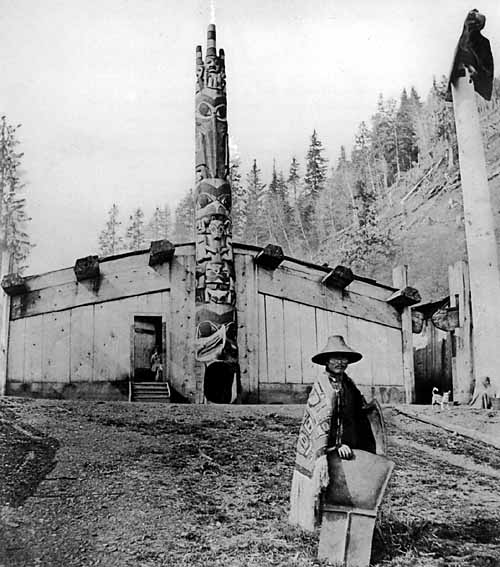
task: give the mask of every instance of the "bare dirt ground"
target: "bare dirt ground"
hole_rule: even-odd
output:
[[[0,567],[32,566],[63,567],[93,566],[302,567],[325,565],[315,559],[318,537],[287,526],[288,496],[302,406],[201,406],[7,399],[0,400]],[[386,408],[391,457],[397,464],[380,514],[371,564],[388,567],[405,566],[428,567],[460,566],[485,567],[500,566],[500,450],[406,417],[394,408]],[[474,414],[458,407],[447,415],[450,420],[488,429],[500,412]]]

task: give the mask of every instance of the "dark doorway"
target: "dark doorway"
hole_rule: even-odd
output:
[[[163,359],[162,316],[135,316],[134,321],[133,344],[133,373],[135,381],[153,381],[155,377],[151,367],[151,357],[155,348],[157,348],[159,355]]]
[[[446,333],[437,329],[429,319],[424,324],[423,335],[422,345],[414,348],[415,395],[417,404],[429,404],[431,401],[433,388],[436,387],[441,394],[447,391],[453,391],[452,369],[453,359],[455,355],[455,340],[454,333]]]
[[[204,393],[207,400],[213,403],[230,403],[234,401],[235,397],[236,383],[235,371],[232,365],[222,361],[215,361],[206,367],[204,379]]]

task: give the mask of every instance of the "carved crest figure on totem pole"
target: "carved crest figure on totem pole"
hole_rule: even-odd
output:
[[[196,47],[196,89],[195,106],[196,164],[195,168],[196,182],[195,194],[196,268],[196,337],[195,343],[197,378],[203,380],[204,397],[209,401],[229,402],[234,401],[238,379],[238,356],[236,326],[235,279],[232,247],[231,190],[229,179],[229,165],[225,57],[222,48],[217,54],[215,24],[208,27],[206,55],[204,60],[201,46]]]

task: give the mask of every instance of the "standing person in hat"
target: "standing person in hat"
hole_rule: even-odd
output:
[[[327,457],[327,452],[336,451],[341,459],[350,459],[354,448],[376,453],[375,440],[365,411],[366,401],[352,380],[345,373],[347,366],[360,360],[363,356],[346,345],[342,335],[330,336],[324,349],[312,358],[313,363],[325,366],[325,372],[315,382],[310,393],[299,434],[295,467],[292,481],[291,496],[290,523],[312,531],[316,525],[321,491],[328,486],[329,480]]]

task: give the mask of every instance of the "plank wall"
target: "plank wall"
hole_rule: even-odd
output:
[[[329,335],[342,334],[349,345],[363,354],[363,360],[349,367],[349,374],[358,384],[366,386],[395,386],[402,385],[402,369],[401,332],[397,329],[303,304],[259,293],[258,299],[259,309],[259,382],[266,383],[283,382],[293,384],[311,384],[317,377],[319,372],[323,372],[323,367],[311,363],[311,357],[324,347]]]
[[[10,381],[28,383],[38,382],[55,383],[96,382],[128,380],[130,372],[131,330],[134,315],[141,314],[161,315],[169,312],[169,292],[159,292],[144,296],[138,296],[59,311],[40,314],[11,321],[11,335],[8,364]]]
[[[195,375],[194,352],[195,328],[195,273],[194,244],[178,247],[171,262],[155,268],[148,266],[149,253],[134,254],[102,261],[100,265],[101,276],[97,282],[77,282],[72,268],[27,278],[27,294],[12,298],[8,360],[8,381],[35,389],[49,383],[56,389],[68,385],[81,387],[118,381],[128,381],[131,371],[132,328],[134,315],[162,315],[165,325],[166,373],[176,392],[191,402],[203,401],[203,379]],[[355,280],[346,291],[331,289],[320,283],[326,271],[287,260],[276,270],[265,270],[254,263],[255,251],[235,246],[235,261],[241,398],[244,402],[301,400],[322,368],[311,363],[311,357],[322,348],[330,334],[342,334],[350,345],[363,353],[364,359],[348,369],[358,384],[366,388],[399,388],[402,384],[401,316],[385,301],[395,289]],[[277,392],[277,396],[266,396],[264,392]]]
[[[25,391],[47,393],[48,386],[60,392],[67,384],[85,389],[85,384],[128,381],[131,371],[132,329],[135,315],[153,315],[162,317],[166,327],[165,335],[166,349],[171,358],[165,364],[167,372],[172,371],[173,378],[185,380],[185,370],[190,366],[185,362],[187,336],[195,334],[186,323],[189,313],[184,313],[189,302],[192,276],[186,276],[194,251],[189,247],[182,247],[172,262],[152,268],[148,265],[149,253],[130,255],[100,262],[101,276],[97,282],[91,281],[77,282],[72,268],[27,278],[28,293],[12,298],[8,360],[8,380],[12,389],[24,385]],[[171,309],[171,291],[178,303]],[[171,271],[175,275],[173,287],[171,280]]]
[[[311,362],[311,357],[325,346],[328,336],[335,334],[343,335],[348,344],[363,353],[363,360],[348,367],[349,374],[367,395],[373,394],[385,401],[398,400],[404,388],[401,323],[401,315],[385,301],[394,291],[392,287],[374,285],[367,282],[354,282],[344,291],[327,287],[320,283],[325,272],[288,261],[274,271],[256,267],[257,307],[257,338],[255,342],[258,353],[258,383],[260,400],[276,402],[304,401],[310,386],[324,368]]]

